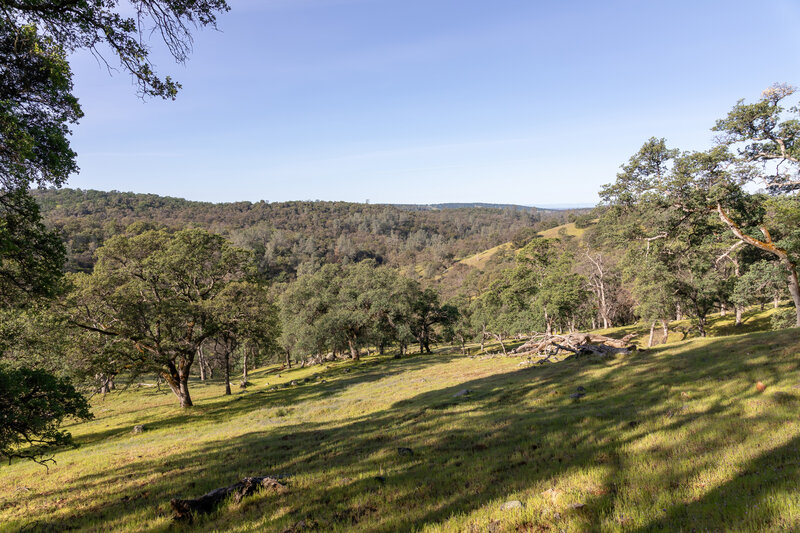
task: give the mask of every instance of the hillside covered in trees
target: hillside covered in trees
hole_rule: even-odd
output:
[[[252,249],[263,272],[271,278],[282,280],[293,279],[302,266],[317,268],[324,263],[371,258],[378,262],[398,266],[417,266],[429,276],[448,267],[456,260],[510,240],[523,233],[559,225],[584,210],[556,211],[508,205],[501,206],[452,204],[429,206],[360,204],[341,202],[243,202],[219,204],[142,194],[66,189],[34,190],[34,195],[48,224],[58,232],[68,248],[68,271],[87,271],[92,267],[94,251],[107,239],[135,223],[174,229],[198,227],[220,234],[240,245]]]

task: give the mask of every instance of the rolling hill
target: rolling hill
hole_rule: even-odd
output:
[[[171,526],[169,499],[195,496],[253,475],[280,475],[288,490],[279,494],[267,491],[223,506],[193,523],[191,531],[454,531],[628,531],[689,530],[783,531],[800,529],[800,496],[795,489],[800,476],[800,422],[797,418],[800,344],[797,329],[680,341],[623,357],[605,360],[571,359],[548,365],[524,364],[514,358],[460,355],[445,347],[431,356],[372,356],[361,361],[285,370],[266,368],[251,374],[252,387],[226,398],[219,381],[193,382],[197,406],[188,412],[177,409],[173,397],[146,382],[93,401],[95,420],[70,427],[81,447],[58,452],[46,476],[42,466],[18,461],[1,467],[0,531],[38,530],[123,531],[165,530]],[[141,435],[130,432],[139,423],[146,427]],[[767,387],[762,394],[754,386],[759,380]]]

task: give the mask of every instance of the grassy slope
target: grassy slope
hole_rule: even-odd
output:
[[[482,269],[493,255],[502,250],[514,249],[511,242],[507,242],[462,259],[458,262],[474,268]],[[587,230],[583,228],[576,228],[574,223],[568,223],[540,232],[539,235],[546,238],[560,238],[562,230],[564,235],[580,238]]]
[[[357,366],[349,363],[254,376],[255,385],[246,394],[222,397],[220,384],[193,384],[197,407],[186,413],[176,408],[174,398],[146,387],[94,400],[95,421],[71,427],[82,447],[59,453],[48,475],[40,466],[23,462],[0,466],[0,530],[16,531],[26,525],[41,530],[156,530],[169,528],[168,501],[173,496],[195,496],[248,475],[290,473],[288,494],[261,494],[224,507],[192,530],[279,531],[305,520],[327,531],[581,531],[720,530],[755,531],[800,529],[799,459],[800,330],[775,333],[757,333],[714,339],[692,339],[610,361],[592,363],[582,360],[532,367],[520,366],[517,358],[474,358],[440,354],[396,360],[371,357]],[[268,387],[317,374],[324,378],[273,392]],[[500,511],[500,505],[511,498],[523,501],[524,510]],[[576,402],[568,397],[580,385],[587,389],[586,397]],[[143,422],[150,430],[131,436],[130,427]],[[412,447],[414,456],[399,456],[398,446]],[[753,387],[759,379],[768,386],[761,395]],[[460,399],[453,394],[466,387],[474,392]]]
[[[502,250],[512,249],[513,247],[511,242],[507,242],[494,247],[465,258],[459,261],[458,262],[474,268],[482,269],[493,255]]]
[[[562,229],[567,236],[569,236],[580,238],[585,232],[587,228],[577,228],[574,223],[569,223],[546,230],[539,233],[543,238],[560,238]]]
[[[708,336],[717,337],[770,330],[771,326],[771,317],[777,310],[768,304],[763,311],[756,306],[745,311],[742,316],[742,323],[739,327],[735,325],[735,315],[730,312],[723,317],[718,313],[708,315],[706,328]],[[597,330],[596,333],[618,338],[631,333],[638,334],[634,341],[641,347],[646,347],[649,339],[649,323],[640,322],[632,325]],[[699,332],[693,327],[690,318],[679,321],[673,321],[669,323],[669,332],[667,342],[671,343],[697,337]],[[656,326],[654,337],[654,344],[661,344],[663,340],[663,334],[660,321]],[[793,304],[789,302],[784,302],[779,309],[793,308]]]

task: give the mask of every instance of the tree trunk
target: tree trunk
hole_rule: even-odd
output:
[[[245,350],[243,356],[243,360],[242,381],[241,388],[246,388],[248,381],[248,350]]]
[[[286,364],[288,369],[291,369],[291,354],[290,350],[287,349],[286,352]]]
[[[720,304],[720,316],[726,316],[727,314],[727,308],[725,303],[724,302]]]
[[[790,274],[789,279],[789,291],[795,306],[796,314],[796,326],[800,328],[800,283],[798,283],[798,276],[795,268]]]
[[[761,232],[764,234],[765,240],[761,241],[750,236],[744,233],[741,229],[727,214],[719,201],[716,206],[720,218],[731,230],[737,238],[744,242],[762,250],[771,253],[777,257],[786,270],[788,277],[788,288],[795,306],[796,316],[796,326],[800,328],[800,284],[798,281],[797,266],[791,259],[787,251],[775,245],[768,229],[764,226],[760,227]]]
[[[180,404],[182,408],[192,407],[193,403],[190,396],[188,382],[188,375],[184,376],[181,376],[179,390],[179,394]]]
[[[385,346],[384,342],[380,342],[378,346],[378,351],[379,355],[384,355],[385,351]]]
[[[103,373],[95,374],[95,379],[100,385],[96,392],[104,395],[111,391],[115,388],[113,380],[113,376],[109,376]]]
[[[654,339],[654,335],[656,323],[656,321],[652,321],[650,329],[650,333],[648,343],[648,347],[652,347],[653,345]]]
[[[206,363],[202,345],[198,347],[198,358],[200,378],[201,381],[205,381],[206,377],[205,373],[205,369]]]
[[[353,339],[349,337],[348,341],[348,345],[350,350],[351,358],[356,361],[359,361],[359,352],[357,348]]]
[[[497,335],[495,336],[499,343],[500,343],[503,354],[507,356],[507,352],[503,341],[503,335]]]
[[[742,324],[742,317],[743,307],[740,305],[736,305],[735,308],[735,326],[741,326]]]
[[[776,291],[774,297],[774,307],[775,309],[779,308],[780,302],[780,295],[778,291]]]
[[[213,369],[207,358],[204,355],[205,371],[208,379],[212,379],[214,378]]]
[[[661,321],[662,325],[662,329],[663,335],[662,344],[666,344],[668,341],[668,337],[669,331],[668,327],[669,323],[667,320],[663,319]]]
[[[171,361],[168,365],[168,371],[162,372],[162,376],[178,399],[182,408],[187,408],[193,406],[189,391],[188,383],[190,364],[187,365],[179,371]]]
[[[681,306],[679,301],[677,304],[676,302],[676,321],[679,321],[683,319],[682,311]]]
[[[705,316],[698,316],[698,329],[701,337],[706,337],[706,333],[705,326],[706,321]]]
[[[225,395],[231,395],[230,380],[230,370],[229,353],[226,348],[224,351],[224,360],[225,366],[224,370],[225,390]]]

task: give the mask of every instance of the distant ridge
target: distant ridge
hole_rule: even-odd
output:
[[[554,211],[559,209],[549,208],[545,208],[514,204],[504,204],[473,202],[468,202],[464,203],[448,203],[426,204],[390,204],[401,209],[412,210],[437,210],[454,209],[475,208],[498,209],[507,209],[530,212],[545,211]]]
[[[75,194],[95,197],[102,196],[108,197],[112,196],[129,198],[137,198],[138,200],[152,203],[151,207],[178,202],[196,206],[206,206],[253,205],[260,202],[255,200],[245,200],[233,202],[215,202],[192,200],[179,197],[147,193],[125,192],[115,190],[107,191],[64,187],[60,189],[34,190],[33,195],[41,200],[45,198],[70,196]],[[595,207],[591,204],[550,204],[542,207],[526,205],[476,202],[421,204],[400,204],[380,202],[375,202],[376,206],[384,205],[407,211],[424,211],[458,209],[505,209],[533,213],[537,212],[578,211],[588,210]],[[286,201],[265,202],[280,205],[304,203],[355,205],[362,204],[361,202],[319,200],[296,200]]]

